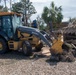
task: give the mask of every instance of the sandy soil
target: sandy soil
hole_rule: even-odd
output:
[[[76,75],[76,61],[74,62],[68,63],[70,62],[50,62],[49,59],[51,57],[43,56],[36,56],[36,57],[32,59],[28,57],[27,58],[24,54],[23,56],[23,53],[15,51],[10,51],[12,52],[9,52],[5,54],[0,55],[0,75]],[[47,49],[49,48],[45,48],[43,49]]]

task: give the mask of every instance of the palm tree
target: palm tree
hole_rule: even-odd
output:
[[[44,7],[43,13],[42,13],[42,17],[47,25],[49,25],[49,23],[52,23],[54,28],[56,28],[56,25],[59,25],[61,22],[63,18],[63,15],[62,15],[62,7],[61,6],[60,7],[55,6],[54,2],[53,2],[50,4],[50,8],[47,7]],[[50,25],[51,25],[51,24]]]

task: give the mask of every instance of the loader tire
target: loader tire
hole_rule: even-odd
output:
[[[43,43],[40,43],[39,45],[35,47],[35,51],[38,51],[36,52],[41,51],[42,47],[43,47]]]
[[[22,49],[23,53],[27,56],[31,56],[32,54],[32,49],[31,45],[28,41],[24,41],[23,44]]]
[[[7,49],[7,45],[5,40],[1,38],[0,39],[0,54],[2,54],[8,51]]]

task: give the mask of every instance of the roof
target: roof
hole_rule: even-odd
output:
[[[22,16],[18,13],[14,12],[0,12],[0,16],[11,15],[15,15],[15,14],[19,16]]]

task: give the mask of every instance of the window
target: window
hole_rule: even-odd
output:
[[[14,15],[13,17],[12,15],[12,20],[14,32],[15,34],[16,29],[18,26],[22,26],[22,24],[21,17],[16,15]]]
[[[13,31],[11,21],[11,16],[3,16],[3,31],[7,34],[9,38],[12,38],[13,36]]]
[[[11,23],[10,16],[3,16],[3,28],[11,28]]]

